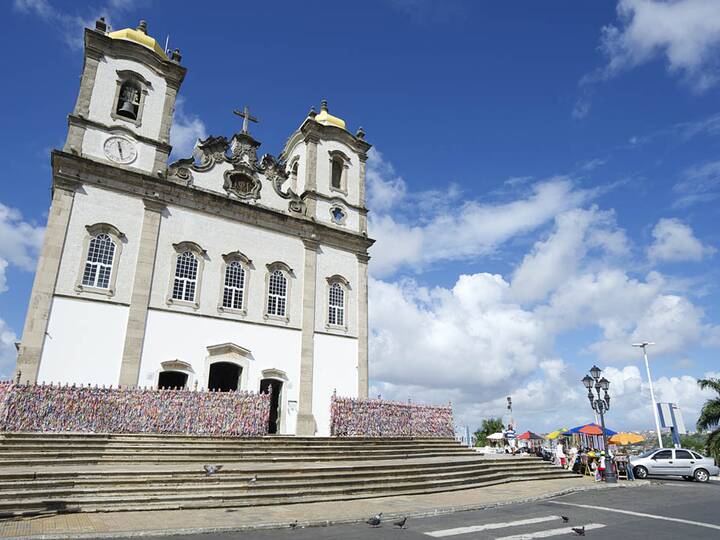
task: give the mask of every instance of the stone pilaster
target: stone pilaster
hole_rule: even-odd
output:
[[[174,84],[168,83],[166,89],[165,97],[162,116],[160,130],[157,138],[163,143],[170,144],[170,134],[178,89]],[[167,168],[170,151],[170,148],[166,151],[156,148],[154,164],[152,173],[165,172]]]
[[[79,182],[56,179],[54,183],[52,200],[42,248],[39,258],[24,327],[16,366],[15,377],[19,374],[22,381],[36,382],[51,310],[53,298],[63,252],[76,189],[80,187]]]
[[[97,73],[98,66],[101,56],[88,50],[85,57],[85,62],[81,79],[80,88],[73,112],[73,115],[84,118],[88,118],[91,99]],[[85,131],[84,127],[76,123],[70,122],[68,128],[68,135],[63,150],[71,153],[80,154],[82,150],[82,145]]]
[[[305,191],[314,193],[317,189],[317,145],[320,139],[314,134],[307,136],[306,141],[305,179]],[[317,204],[315,197],[307,197],[305,201],[306,205],[306,212],[308,217],[315,217]]]
[[[314,355],[315,311],[317,272],[317,256],[318,242],[313,239],[302,239],[305,247],[304,254],[302,322],[299,403],[296,432],[297,436],[314,436],[317,430],[316,422],[312,413],[313,385]]]
[[[128,317],[119,381],[120,386],[134,386],[138,384],[141,357],[144,343],[148,309],[152,283],[162,212],[165,206],[155,201],[144,200],[145,206],[138,253]]]
[[[358,266],[358,303],[358,397],[363,398],[368,398],[369,377],[368,362],[368,338],[369,334],[368,325],[368,262],[370,258],[367,254],[357,254]]]
[[[366,168],[367,154],[361,153],[363,154],[359,154],[359,176],[358,180],[359,194],[359,201],[358,206],[365,208],[366,206]],[[359,226],[359,233],[367,234],[367,213],[360,213]]]

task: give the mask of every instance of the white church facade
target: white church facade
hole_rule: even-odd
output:
[[[248,109],[241,112],[243,128],[229,138],[212,136],[197,143],[193,156],[167,165],[171,149],[169,137],[176,97],[186,72],[178,51],[164,52],[142,24],[137,28],[110,32],[102,19],[85,32],[85,57],[78,100],[69,118],[68,136],[63,149],[52,152],[52,202],[18,355],[16,374],[21,381],[228,390],[272,391],[271,434],[328,435],[331,395],[335,389],[340,396],[368,396],[368,345],[367,278],[368,250],[365,166],[369,148],[361,128],[353,135],[342,120],[329,114],[325,101],[317,114],[313,109],[289,138],[279,157],[257,155],[260,144],[250,135]]]

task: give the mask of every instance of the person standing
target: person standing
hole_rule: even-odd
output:
[[[508,424],[507,429],[504,434],[510,448],[511,453],[514,455],[516,452],[516,445],[517,443],[516,438],[516,434],[513,428],[512,424]]]
[[[556,448],[555,453],[557,464],[563,468],[565,468],[566,464],[566,457],[565,455],[562,441],[558,441]]]

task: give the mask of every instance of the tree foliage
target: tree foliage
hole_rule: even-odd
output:
[[[700,413],[697,423],[697,430],[709,430],[715,428],[708,436],[706,444],[706,452],[720,460],[720,379],[712,378],[707,379],[701,379],[697,381],[701,389],[709,389],[713,390],[717,393],[717,397],[711,398],[706,401]]]
[[[498,418],[487,418],[482,421],[482,426],[476,430],[474,434],[476,439],[476,446],[482,447],[487,445],[487,436],[497,432],[502,432],[504,429],[504,425],[501,418],[497,417]]]

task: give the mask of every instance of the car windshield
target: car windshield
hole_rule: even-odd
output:
[[[649,450],[639,455],[638,457],[643,458],[644,458],[648,457],[654,453],[659,449],[655,448],[650,450]]]

